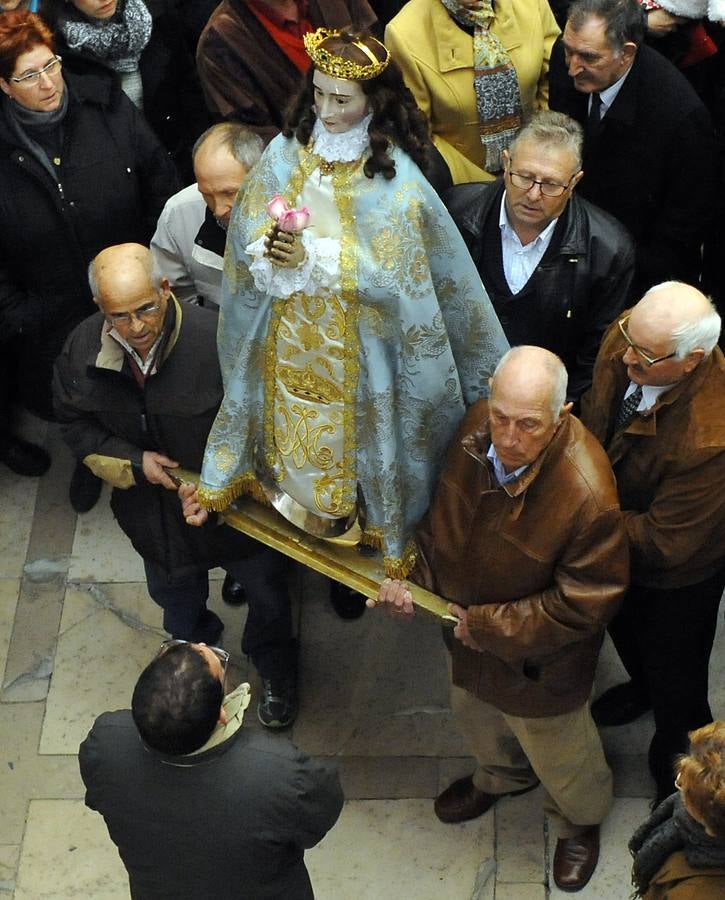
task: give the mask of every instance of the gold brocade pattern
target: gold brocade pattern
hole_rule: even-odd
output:
[[[306,468],[312,480],[311,488],[315,511],[336,517],[349,515],[357,501],[355,410],[359,372],[357,273],[357,238],[352,191],[352,182],[363,162],[336,164],[331,176],[334,200],[340,219],[340,295],[328,290],[311,297],[299,291],[286,299],[273,301],[266,343],[264,371],[264,415],[265,461],[268,472],[286,490],[292,490],[284,481],[296,471],[295,484]],[[290,205],[296,204],[306,182],[320,166],[321,159],[304,148],[283,195]],[[292,495],[301,503],[302,496]]]

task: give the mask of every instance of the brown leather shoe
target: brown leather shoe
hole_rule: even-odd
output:
[[[515,796],[529,792],[538,786],[538,782],[521,790],[502,794],[490,794],[480,790],[473,784],[472,776],[468,776],[454,782],[439,795],[434,802],[434,811],[439,820],[445,823],[458,823],[476,818],[483,814],[495,804],[501,798],[507,796]]]
[[[556,846],[553,865],[553,875],[555,883],[559,889],[565,892],[575,892],[581,890],[589,881],[595,870],[599,857],[599,825],[591,827],[576,837],[559,839]]]

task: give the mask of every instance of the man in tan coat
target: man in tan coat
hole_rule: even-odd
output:
[[[472,405],[450,449],[432,506],[418,531],[418,562],[411,579],[451,601],[449,609],[459,620],[448,642],[452,658],[452,709],[479,763],[473,775],[453,783],[435,800],[435,812],[443,822],[459,822],[483,814],[503,795],[526,792],[542,781],[547,791],[546,809],[558,824],[559,835],[554,862],[554,880],[562,890],[579,890],[589,881],[598,860],[599,826],[611,805],[612,779],[589,710],[589,696],[604,628],[615,613],[628,582],[627,544],[611,468],[600,445],[570,412],[572,403],[565,403],[567,379],[562,361],[542,347],[516,347],[504,356],[493,375],[490,400]],[[412,599],[404,581],[386,581],[378,597],[395,616],[412,616]]]
[[[594,368],[592,389],[582,402],[582,420],[604,444],[617,478],[618,492],[631,547],[632,585],[620,613],[609,630],[631,680],[609,690],[592,705],[595,719],[599,725],[623,725],[652,707],[656,729],[648,755],[659,801],[674,792],[673,759],[688,748],[687,733],[713,720],[708,701],[708,666],[725,579],[725,360],[717,345],[721,322],[711,303],[699,290],[679,282],[666,282],[651,289],[636,306],[611,326],[605,336]]]

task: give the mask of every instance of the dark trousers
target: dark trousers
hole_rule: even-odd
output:
[[[266,547],[246,559],[224,564],[224,568],[233,578],[244,586],[247,598],[248,613],[241,646],[242,652],[250,656],[261,677],[268,678],[281,677],[291,672],[295,664],[290,602],[287,587],[287,559]],[[144,559],[148,591],[153,600],[164,610],[163,627],[174,638],[194,640],[197,627],[207,613],[208,586],[208,569],[202,568],[182,577],[172,578],[160,565]]]
[[[708,699],[708,676],[709,660],[716,629],[718,608],[725,584],[725,572],[721,572],[698,584],[665,590],[631,586],[621,610],[610,624],[609,631],[621,659],[634,685],[652,704],[656,730],[649,749],[649,768],[656,782],[659,798],[674,792],[673,762],[676,756],[688,750],[687,732],[713,721]]]

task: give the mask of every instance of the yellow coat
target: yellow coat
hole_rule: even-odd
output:
[[[493,180],[494,176],[484,170],[485,150],[480,138],[474,83],[473,56],[473,38],[453,21],[440,0],[410,0],[386,27],[385,42],[394,60],[400,65],[406,82],[420,107],[429,118],[433,140],[449,166],[454,183]],[[524,117],[548,106],[548,72],[551,49],[559,31],[547,0],[500,0],[495,4],[496,14],[491,30],[498,36],[509,53],[516,70],[520,86]]]

